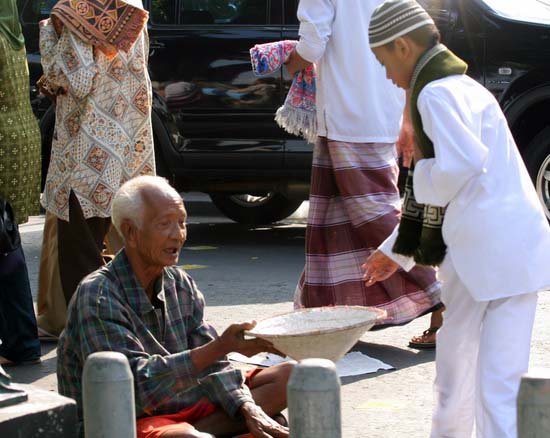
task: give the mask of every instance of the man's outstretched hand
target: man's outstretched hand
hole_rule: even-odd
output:
[[[361,266],[365,272],[363,278],[367,287],[372,285],[377,282],[385,280],[388,278],[398,270],[399,265],[379,250],[375,250],[368,258],[366,263]]]
[[[256,321],[251,321],[238,324],[232,324],[224,331],[219,340],[226,352],[237,352],[249,357],[261,352],[270,352],[284,357],[285,355],[274,348],[270,342],[259,338],[245,339],[244,335],[244,331],[253,329],[256,325]]]
[[[281,425],[266,414],[258,405],[246,401],[241,407],[241,411],[246,422],[247,427],[250,433],[256,438],[285,438],[289,437],[289,432],[288,428]]]
[[[250,330],[256,326],[256,321],[230,325],[220,337],[206,344],[196,347],[191,350],[191,358],[194,368],[199,372],[231,352],[238,352],[249,357],[261,352],[270,352],[284,357],[285,355],[274,348],[270,342],[258,338],[250,339],[245,339],[243,331]]]

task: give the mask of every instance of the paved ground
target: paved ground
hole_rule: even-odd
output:
[[[304,224],[305,207],[289,219],[277,225],[253,230],[228,221],[214,211],[201,195],[188,195],[189,224],[189,239],[179,261],[187,267],[207,298],[207,317],[220,332],[231,323],[253,318],[258,319],[291,310],[291,300],[296,281],[303,266]],[[342,379],[343,438],[417,438],[429,436],[432,396],[431,385],[434,375],[434,353],[430,351],[417,351],[407,347],[408,339],[428,327],[428,317],[424,317],[405,326],[367,333],[355,349],[395,366],[396,370]],[[11,369],[11,374],[17,382],[32,383],[44,389],[56,390],[55,366],[56,362],[55,344],[42,343],[43,361],[41,365]],[[540,298],[533,343],[531,366],[541,367],[550,362],[550,301],[548,293]],[[43,218],[38,217],[21,228],[33,287],[35,294]]]

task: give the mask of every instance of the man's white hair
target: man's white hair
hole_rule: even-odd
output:
[[[139,176],[131,179],[122,185],[116,193],[112,205],[112,223],[122,237],[121,226],[125,220],[130,220],[140,229],[143,224],[144,209],[143,190],[152,188],[176,197],[180,197],[179,193],[169,184],[168,180],[162,177],[154,176]]]

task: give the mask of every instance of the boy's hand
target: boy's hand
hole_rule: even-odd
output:
[[[289,435],[289,429],[281,425],[267,415],[259,406],[249,402],[245,402],[241,407],[241,411],[246,422],[247,427],[254,438],[287,438]]]
[[[408,118],[403,118],[403,122],[399,134],[399,136],[396,142],[396,146],[398,157],[402,155],[402,163],[404,167],[409,168],[412,160],[415,146],[414,137],[414,132],[412,124]]]
[[[416,143],[415,141],[414,148],[414,159],[415,163],[423,159],[424,157],[422,152]]]
[[[365,272],[363,279],[367,287],[372,285],[377,282],[385,280],[395,273],[398,269],[399,265],[379,250],[375,250],[368,258],[366,263],[361,266]]]

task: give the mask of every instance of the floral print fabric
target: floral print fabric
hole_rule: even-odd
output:
[[[311,143],[315,143],[317,134],[315,95],[316,91],[314,66],[310,65],[305,71],[296,73],[283,106],[277,110],[275,119],[278,124],[289,133],[302,136]],[[297,44],[297,41],[286,40],[277,42],[256,45],[250,49],[250,53],[253,72],[259,76],[272,73],[282,67]]]
[[[25,47],[18,50],[13,49],[4,35],[0,35],[0,198],[6,200],[11,204],[18,223],[23,223],[27,221],[29,215],[35,215],[39,213],[40,184],[41,165],[41,145],[40,134],[37,121],[31,109],[29,98],[29,75]]]
[[[115,58],[109,58],[101,51],[81,39],[64,28],[59,39],[51,21],[40,30],[40,46],[45,85],[52,90],[60,90],[57,98],[56,123],[52,145],[51,159],[42,200],[44,208],[63,220],[69,221],[68,199],[72,189],[77,197],[85,217],[110,217],[112,201],[115,193],[122,184],[135,176],[155,173],[155,168],[151,119],[152,91],[147,69],[148,40],[145,30],[128,52],[119,51]]]

